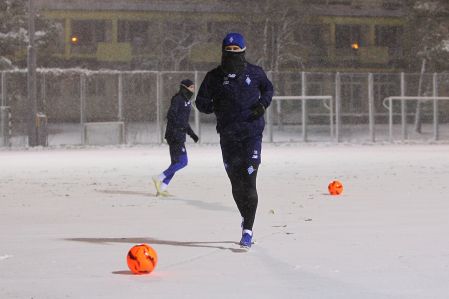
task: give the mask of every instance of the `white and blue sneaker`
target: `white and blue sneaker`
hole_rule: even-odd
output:
[[[250,230],[245,230],[247,229],[243,230],[242,237],[239,244],[240,244],[241,248],[245,248],[248,249],[251,247],[252,243],[252,231]]]

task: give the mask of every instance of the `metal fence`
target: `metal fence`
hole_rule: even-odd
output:
[[[264,140],[268,142],[367,142],[405,140],[418,140],[423,141],[440,139],[449,140],[449,101],[441,101],[436,98],[449,97],[449,74],[369,73],[316,73],[268,72],[275,88],[275,97],[265,116],[267,124]],[[91,71],[79,69],[39,69],[37,73],[38,101],[38,112],[46,127],[46,142],[50,145],[112,144],[116,143],[139,144],[162,143],[167,111],[171,98],[178,90],[180,81],[185,78],[193,79],[199,87],[206,73],[197,71],[185,72],[119,71]],[[27,119],[28,115],[27,90],[27,74],[25,70],[1,72],[0,146],[25,146],[27,142]],[[202,114],[195,109],[191,112],[191,124],[203,143],[216,143],[219,139],[215,130],[215,116]],[[416,114],[420,105],[420,122],[416,122]],[[384,101],[389,97],[403,97],[392,101]]]

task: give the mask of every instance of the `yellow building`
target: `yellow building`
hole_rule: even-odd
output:
[[[164,1],[126,0],[76,1],[36,0],[43,16],[61,24],[60,51],[56,55],[64,65],[85,65],[93,67],[105,67],[139,68],[159,70],[207,69],[219,63],[221,38],[228,31],[241,31],[248,39],[250,60],[261,62],[267,69],[286,70],[306,69],[311,70],[395,70],[403,68],[409,55],[404,37],[407,33],[406,14],[402,0],[338,0],[272,1],[269,7],[263,7],[260,0],[241,2],[218,0],[193,0],[189,1],[169,0]]]

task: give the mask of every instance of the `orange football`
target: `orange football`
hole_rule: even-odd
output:
[[[329,193],[332,195],[340,195],[343,191],[343,186],[341,182],[337,180],[333,180],[328,186]]]
[[[147,244],[140,244],[132,247],[129,251],[127,257],[127,263],[130,270],[135,274],[147,274],[152,272],[156,266],[158,259],[156,251],[152,247]]]

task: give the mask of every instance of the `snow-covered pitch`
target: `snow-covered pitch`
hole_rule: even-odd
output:
[[[176,175],[170,187],[173,198],[156,198],[150,178],[164,169],[169,163],[168,149],[165,145],[116,148],[102,148],[0,151],[0,298],[309,298],[375,299],[382,298],[448,298],[449,287],[449,145],[397,145],[265,144],[262,151],[262,163],[258,176],[259,206],[254,231],[256,242],[249,252],[241,252],[237,243],[240,237],[240,217],[231,196],[230,184],[222,166],[220,148],[216,145],[188,145],[189,166]],[[142,242],[150,244],[159,253],[159,263],[151,275],[131,275],[126,264],[126,254],[132,246]],[[327,184],[334,179],[342,180],[345,189],[343,195],[334,197],[327,194]]]

